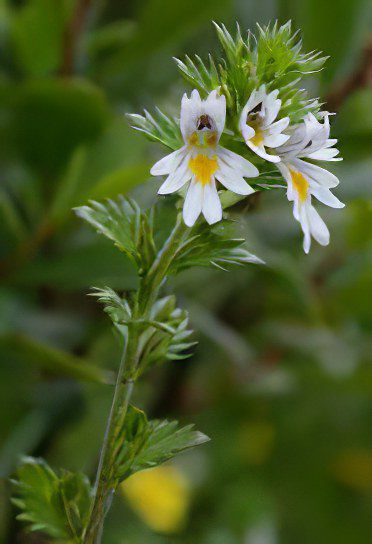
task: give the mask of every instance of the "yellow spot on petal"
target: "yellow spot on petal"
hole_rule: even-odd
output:
[[[214,131],[201,131],[199,132],[195,132],[189,137],[188,142],[190,146],[201,148],[212,148],[216,146],[218,142],[218,134]]]
[[[218,168],[218,164],[216,156],[210,158],[203,154],[199,154],[193,158],[189,160],[189,167],[193,174],[195,175],[196,179],[204,185],[210,183],[212,177]]]
[[[218,141],[218,137],[216,132],[212,132],[206,136],[206,141],[207,145],[211,147],[215,147]]]
[[[256,128],[255,134],[250,140],[254,145],[259,146],[263,143],[263,133],[261,130],[257,129]]]
[[[155,531],[167,534],[176,533],[182,531],[186,522],[188,512],[191,500],[189,483],[181,472],[173,466],[165,465],[153,469],[142,471],[133,475],[122,484],[121,488],[132,507],[148,526]]]
[[[194,132],[189,138],[189,144],[192,146],[196,146],[198,143],[198,136],[196,132]]]
[[[302,203],[306,200],[308,192],[309,184],[305,177],[301,173],[290,168],[290,172],[292,180],[293,185],[297,192],[299,196],[299,198]]]

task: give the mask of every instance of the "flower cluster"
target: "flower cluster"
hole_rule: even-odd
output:
[[[304,75],[307,69],[320,67],[324,60],[317,55],[300,53],[300,45],[292,43],[296,36],[290,34],[289,23],[279,28],[275,25],[262,30],[255,50],[242,40],[239,28],[235,41],[224,27],[216,28],[227,58],[221,60],[220,75],[212,59],[210,72],[197,56],[200,68],[187,56],[187,64],[177,61],[184,76],[196,86],[189,97],[185,93],[182,99],[179,124],[182,140],[177,141],[175,123],[160,112],[164,129],[146,111],[146,117],[133,116],[135,127],[175,150],[157,162],[151,169],[151,175],[167,177],[158,192],[164,194],[179,192],[185,196],[183,214],[185,225],[192,227],[201,213],[210,225],[222,220],[223,213],[218,190],[219,185],[238,195],[247,196],[260,187],[253,179],[265,174],[265,164],[274,165],[286,183],[288,200],[293,203],[293,215],[300,224],[304,235],[303,250],[309,253],[312,237],[321,245],[329,244],[329,230],[312,204],[312,197],[329,206],[340,209],[343,205],[330,191],[340,183],[336,176],[318,165],[317,161],[339,161],[338,151],[334,146],[338,140],[330,138],[329,112],[321,112],[318,100],[305,100],[302,89],[296,87],[298,80],[291,80],[294,71]],[[275,75],[271,75],[272,65],[275,65]],[[219,145],[222,135],[224,146]],[[267,58],[269,50],[272,57]]]

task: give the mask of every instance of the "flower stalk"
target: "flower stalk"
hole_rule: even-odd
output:
[[[101,544],[104,520],[119,482],[115,475],[116,460],[121,448],[121,442],[124,438],[120,439],[126,416],[136,379],[136,372],[140,362],[138,352],[139,337],[141,332],[141,322],[149,321],[149,312],[159,292],[161,286],[166,277],[169,267],[177,252],[190,230],[184,224],[179,213],[174,227],[170,235],[159,252],[153,264],[145,275],[141,278],[139,288],[135,298],[133,317],[132,323],[129,323],[119,367],[113,398],[102,447],[98,466],[91,509],[87,526],[83,538],[83,544]]]

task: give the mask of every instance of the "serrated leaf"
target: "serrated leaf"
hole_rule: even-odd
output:
[[[248,251],[245,246],[245,240],[240,238],[230,238],[226,222],[213,227],[203,224],[193,229],[194,236],[186,241],[180,249],[176,258],[171,265],[170,272],[177,273],[188,268],[195,266],[208,267],[212,266],[224,269],[249,263],[262,264],[263,261]]]
[[[184,143],[182,137],[178,120],[177,120],[166,115],[157,107],[153,115],[145,110],[145,115],[135,114],[127,114],[127,117],[131,125],[134,129],[144,133],[150,140],[162,143],[173,150],[179,149]]]
[[[116,201],[108,199],[105,203],[90,201],[90,206],[84,206],[75,208],[75,212],[78,216],[86,221],[99,232],[114,242],[115,245],[129,257],[136,266],[143,272],[152,262],[156,254],[156,250],[153,235],[152,214],[143,214],[134,200],[120,196]]]
[[[204,94],[208,94],[210,90],[216,88],[221,84],[218,71],[213,57],[209,55],[208,60],[208,64],[203,61],[198,55],[195,55],[195,60],[193,60],[188,56],[186,56],[184,61],[176,58],[174,59],[178,67],[185,79]]]
[[[27,457],[17,471],[14,482],[15,490],[15,496],[13,502],[22,512],[16,517],[21,521],[26,522],[30,531],[41,531],[56,539],[68,542],[81,536],[89,512],[91,491],[89,481],[83,474],[66,472],[59,476],[50,468],[44,460]]]
[[[140,337],[139,344],[139,356],[140,364],[138,370],[138,376],[151,367],[165,362],[167,360],[181,360],[187,358],[191,355],[190,348],[194,346],[197,342],[187,342],[193,331],[187,328],[189,320],[187,311],[176,307],[176,300],[174,296],[167,296],[155,302],[150,312],[150,319]]]
[[[144,412],[130,405],[127,413],[126,422],[123,431],[123,441],[119,458],[119,462],[116,468],[118,480],[124,480],[136,472],[157,466],[172,458],[176,455],[188,449],[206,442],[210,439],[204,434],[194,430],[193,425],[190,425],[180,428],[177,421],[158,420],[148,421]]]
[[[93,288],[93,292],[89,294],[92,296],[97,297],[98,301],[99,302],[104,305],[104,311],[109,315],[112,320],[114,324],[120,324],[127,321],[131,319],[131,309],[126,299],[121,297],[112,288],[106,287],[102,289],[98,288]]]
[[[292,122],[297,122],[309,111],[316,113],[320,106],[318,100],[308,100],[306,92],[297,86],[302,77],[320,70],[327,58],[315,51],[306,54],[302,50],[302,43],[297,32],[292,32],[291,23],[288,22],[280,26],[276,23],[258,28],[256,35],[250,33],[244,38],[237,23],[235,33],[231,33],[223,24],[214,24],[224,55],[215,60],[210,55],[207,63],[197,56],[193,58],[186,56],[184,60],[175,59],[180,72],[186,80],[201,91],[205,96],[218,86],[226,97],[227,105],[231,115],[227,119],[229,129],[235,132],[237,119],[241,111],[253,90],[264,83],[269,90],[278,89],[284,106],[281,116],[290,115]]]

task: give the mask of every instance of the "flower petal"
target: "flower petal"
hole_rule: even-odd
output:
[[[258,177],[259,173],[258,169],[250,162],[241,156],[223,147],[219,146],[217,149],[217,154],[219,158],[223,161],[231,168],[239,172],[241,176],[246,177]]]
[[[246,142],[251,139],[255,135],[255,131],[253,128],[246,124],[240,126],[242,127],[240,127],[243,138],[245,141]]]
[[[323,186],[329,188],[335,187],[340,183],[337,177],[329,171],[322,168],[320,166],[309,163],[301,159],[293,159],[292,162],[296,170],[302,172],[309,178]]]
[[[283,177],[287,183],[287,198],[290,202],[294,200],[294,190],[293,186],[292,177],[289,169],[287,164],[281,162],[276,165]]]
[[[239,171],[235,170],[225,163],[219,160],[219,168],[216,172],[215,175],[219,182],[227,189],[237,194],[242,195],[247,195],[252,194],[254,190],[244,179]]]
[[[198,90],[193,90],[189,99],[186,93],[182,96],[181,106],[180,123],[181,133],[186,144],[189,138],[194,132],[196,128],[197,121],[201,114],[202,102]]]
[[[290,123],[289,117],[285,117],[266,127],[268,128],[264,131],[269,135],[277,134],[285,130],[289,125],[289,121]],[[291,138],[289,134],[287,139]]]
[[[203,185],[193,179],[190,184],[186,196],[183,209],[183,216],[185,224],[190,227],[194,225],[201,212],[203,203]]]
[[[262,158],[270,162],[277,163],[281,160],[279,156],[275,155],[269,155],[266,151],[263,145],[262,146],[258,146],[254,145],[250,139],[246,143],[252,150],[253,151]]]
[[[265,96],[263,101],[264,111],[264,127],[266,127],[273,123],[277,116],[280,110],[281,104],[281,100],[277,98],[279,91],[275,90],[269,94]]]
[[[224,95],[219,95],[217,90],[213,90],[208,96],[206,100],[202,103],[203,113],[211,117],[214,122],[215,123],[219,139],[223,131],[225,125],[226,111],[226,99]]]
[[[222,208],[221,204],[216,187],[215,181],[213,180],[204,186],[204,192],[203,199],[202,212],[206,220],[210,224],[214,224],[222,219]]]
[[[327,147],[329,148],[324,148],[317,151],[306,156],[311,159],[329,161],[342,160],[342,158],[335,157],[339,154],[339,150],[335,148],[333,148]]]
[[[309,219],[310,230],[311,234],[314,238],[319,244],[324,246],[329,244],[330,234],[329,236],[329,231],[326,225],[314,207],[310,205],[307,210],[308,219]]]
[[[266,136],[264,133],[264,145],[268,147],[274,148],[278,147],[282,145],[289,139],[289,135],[281,134],[275,134]]]
[[[155,176],[169,174],[175,169],[179,166],[185,154],[186,150],[186,146],[183,147],[167,155],[154,164],[150,171],[151,174]]]
[[[323,187],[319,186],[311,186],[311,193],[321,202],[330,207],[335,208],[342,208],[346,205],[340,201],[329,189]]]
[[[305,253],[308,254],[311,246],[311,238],[309,221],[307,213],[305,206],[302,206],[300,210],[299,216],[297,220],[300,222],[303,233],[304,234],[303,247]]]
[[[191,173],[188,165],[189,161],[189,155],[187,154],[184,158],[180,165],[170,174],[158,190],[158,194],[169,194],[177,191],[182,188],[185,183],[192,177],[192,173]]]

